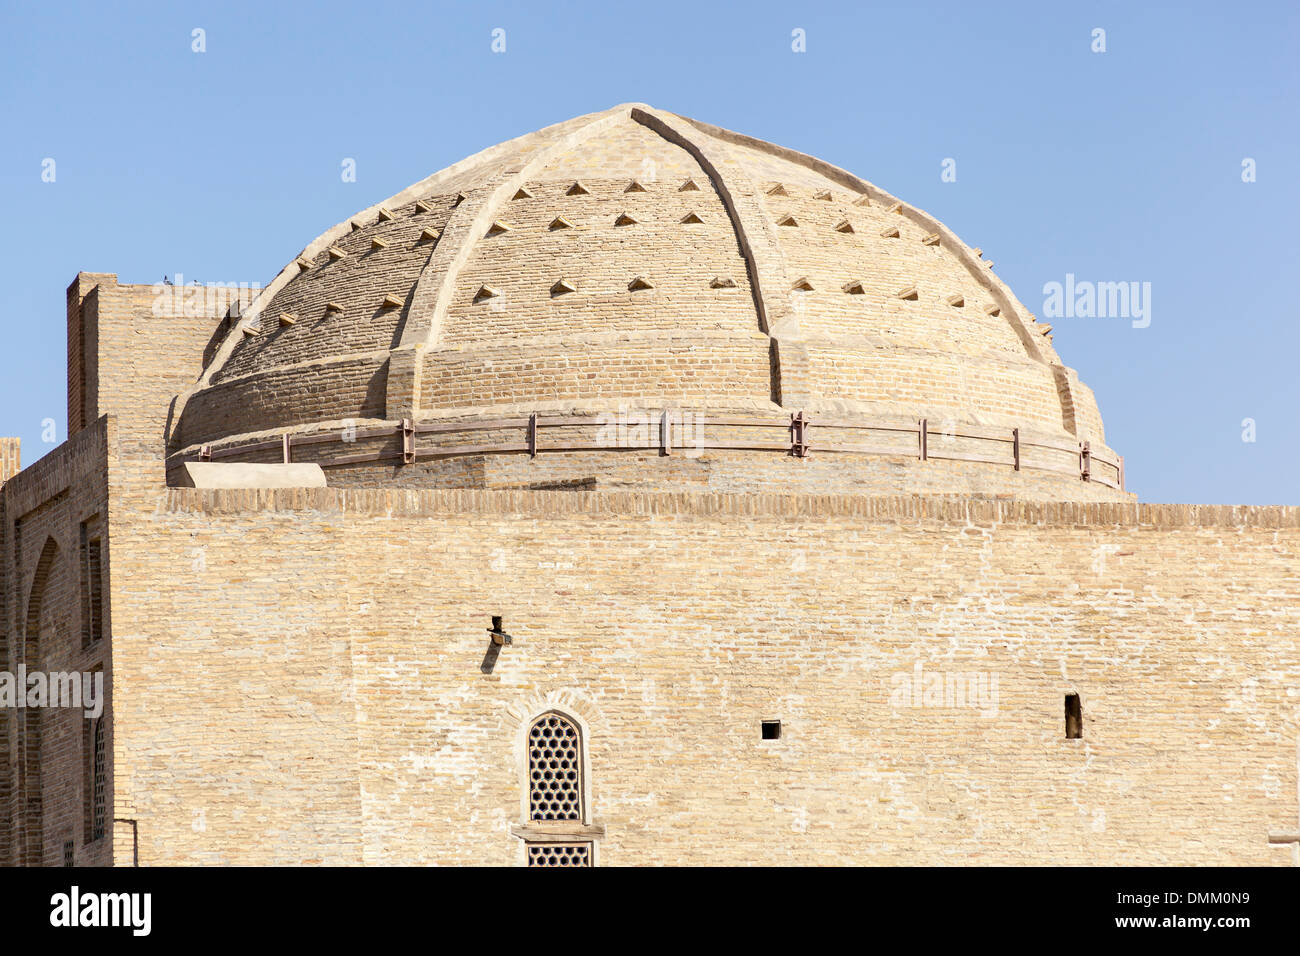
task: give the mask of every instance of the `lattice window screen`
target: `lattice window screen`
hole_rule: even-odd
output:
[[[533,867],[591,867],[591,843],[573,844],[551,844],[535,843],[528,846],[528,866]]]
[[[530,819],[536,821],[582,821],[582,795],[581,738],[577,726],[564,716],[553,712],[542,715],[530,729],[528,740],[529,752]],[[530,865],[534,849],[545,849],[530,847]]]
[[[106,827],[106,763],[104,732],[104,719],[96,719],[93,740],[93,775],[92,830],[91,839],[95,840],[104,836]]]

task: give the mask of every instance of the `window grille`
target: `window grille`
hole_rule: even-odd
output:
[[[591,843],[567,844],[545,843],[533,843],[528,846],[528,866],[533,867],[591,867]]]
[[[530,819],[534,821],[579,821],[583,819],[582,792],[581,739],[577,725],[562,715],[552,712],[543,715],[534,722],[528,737],[529,759]]]

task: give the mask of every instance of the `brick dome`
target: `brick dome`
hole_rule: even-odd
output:
[[[991,270],[992,265],[935,219],[843,170],[796,152],[636,103],[555,125],[475,154],[321,234],[268,285],[242,316],[229,316],[196,387],[178,397],[169,438],[173,459],[227,455],[247,460],[274,460],[273,445],[286,432],[300,455],[332,468],[331,482],[364,472],[368,480],[474,483],[468,474],[495,450],[532,459],[546,434],[564,437],[569,466],[549,477],[633,480],[627,462],[598,464],[605,438],[581,431],[590,418],[620,413],[634,422],[694,415],[694,434],[714,474],[770,474],[737,464],[775,451],[837,453],[840,469],[866,458],[955,462],[938,486],[952,490],[1027,491],[986,466],[1011,462],[1013,472],[1036,470],[1037,490],[1055,497],[1119,496],[1120,460],[1107,447],[1094,395],[1063,365],[1042,327]],[[918,491],[915,467],[868,470],[875,485]],[[717,481],[674,465],[661,480]],[[330,436],[354,430],[345,449],[328,449]],[[811,422],[808,435],[786,426],[792,414]]]

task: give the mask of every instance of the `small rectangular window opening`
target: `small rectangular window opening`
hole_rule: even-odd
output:
[[[1082,739],[1082,715],[1080,697],[1076,692],[1065,696],[1065,711],[1066,739]]]
[[[778,720],[766,720],[761,722],[761,729],[762,739],[767,740],[773,740],[781,738],[781,722]]]

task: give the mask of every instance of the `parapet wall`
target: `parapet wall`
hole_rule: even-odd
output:
[[[407,489],[205,489],[168,488],[158,502],[161,512],[225,515],[251,512],[340,514],[417,517],[457,514],[489,514],[513,516],[572,516],[669,515],[691,517],[847,518],[883,521],[971,525],[1008,524],[1108,528],[1200,528],[1281,529],[1300,528],[1300,506],[1157,504],[1134,502],[1035,502],[976,496],[896,496],[663,493],[633,491],[429,490]]]

